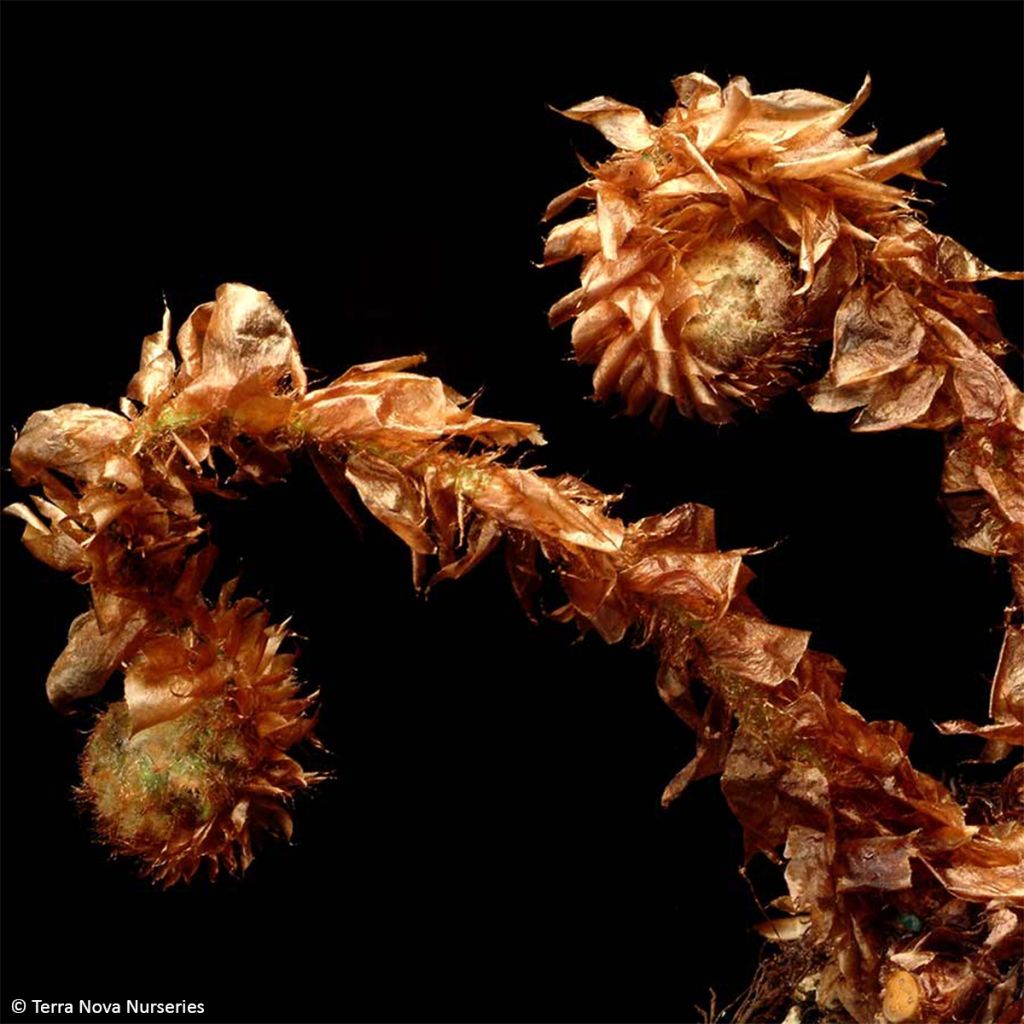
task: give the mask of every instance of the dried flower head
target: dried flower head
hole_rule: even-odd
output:
[[[151,638],[136,654],[126,671],[125,700],[111,705],[97,721],[81,761],[83,781],[79,793],[92,810],[99,830],[117,852],[139,858],[146,873],[167,884],[190,879],[205,861],[214,877],[222,867],[230,872],[245,871],[252,859],[253,839],[263,832],[291,836],[291,819],[285,802],[319,777],[303,770],[287,751],[310,736],[314,720],[306,715],[314,696],[301,696],[292,669],[294,655],[277,653],[287,629],[268,625],[268,615],[253,598],[231,603],[227,587],[216,607],[206,611],[196,626]]]
[[[950,239],[928,231],[911,207],[912,193],[886,183],[899,174],[920,178],[922,165],[945,143],[941,130],[885,157],[871,151],[875,133],[853,137],[841,130],[868,97],[869,80],[849,104],[800,89],[755,96],[744,78],[734,78],[723,88],[701,73],[675,79],[676,103],[656,126],[639,109],[603,96],[566,110],[564,116],[595,126],[617,149],[609,159],[589,169],[590,179],[551,201],[545,219],[554,218],[576,200],[594,200],[594,212],[551,229],[545,246],[545,265],[582,255],[581,285],[551,308],[552,326],[574,318],[572,340],[578,362],[596,365],[593,385],[598,398],[621,393],[631,414],[652,406],[657,417],[673,402],[681,412],[715,422],[726,421],[737,404],[760,407],[776,392],[797,382],[819,347],[835,336],[836,348],[830,373],[814,393],[817,408],[869,406],[863,426],[872,429],[909,422],[928,426],[957,406],[951,369],[957,359],[947,331],[969,330],[992,355],[1004,345],[989,302],[970,283],[999,275]],[[920,352],[927,366],[904,370]]]

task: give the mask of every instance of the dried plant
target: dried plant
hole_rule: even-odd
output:
[[[567,117],[595,126],[616,149],[583,183],[551,201],[546,216],[553,219],[577,199],[593,200],[593,212],[551,230],[544,250],[547,265],[582,256],[581,286],[550,310],[553,326],[575,317],[571,336],[578,361],[595,364],[595,395],[622,394],[629,414],[652,406],[655,420],[673,403],[683,414],[723,423],[740,404],[759,409],[777,392],[801,383],[812,408],[829,413],[860,409],[852,428],[873,432],[907,426],[944,431],[947,455],[941,486],[960,546],[1010,562],[1017,612],[1024,603],[1024,398],[995,361],[1008,349],[989,302],[973,285],[988,278],[1023,276],[994,271],[952,239],[927,229],[910,193],[887,182],[901,174],[923,179],[922,166],[945,141],[940,131],[885,157],[871,152],[874,134],[852,137],[841,130],[868,96],[868,80],[850,104],[801,90],[754,96],[745,78],[732,79],[724,89],[701,73],[675,80],[677,102],[657,126],[633,106],[602,96],[564,111]],[[896,723],[834,746],[820,723],[813,748],[779,747],[781,735],[807,742],[803,705],[818,687],[760,703],[761,727],[754,733],[733,699],[715,726],[716,741],[737,721],[727,754],[710,762],[747,833],[748,851],[784,849],[789,895],[784,905],[804,915],[766,928],[771,937],[823,945],[831,955],[818,983],[819,1004],[835,997],[856,1020],[1017,1020],[1021,1015],[1020,970],[1012,963],[1022,944],[1019,906],[1024,902],[1024,834],[1020,819],[1024,766],[1010,770],[987,826],[970,826],[935,788],[901,820],[883,808],[897,790],[910,795],[879,762],[864,768],[889,743],[906,751],[907,732]],[[1024,741],[1024,631],[1008,612],[1004,643],[991,688],[990,724],[944,723],[942,731],[983,735],[987,760],[999,760]],[[987,828],[985,872],[1002,861],[1007,887],[964,889],[923,850],[945,843],[947,857],[976,846]],[[807,765],[819,770],[823,819],[791,806],[816,802]],[[886,914],[916,924],[903,938],[886,931]],[[922,864],[940,879],[942,887],[926,899]],[[839,738],[848,726],[815,707]],[[813,378],[828,342],[832,353],[824,376]],[[836,751],[858,752],[844,766]]]
[[[721,773],[723,793],[744,828],[746,849],[784,862],[789,892],[777,930],[797,929],[826,955],[817,995],[825,1005],[838,1000],[857,1020],[870,1020],[898,989],[923,1017],[1014,1003],[1014,976],[1007,964],[1020,937],[1024,827],[1011,817],[1016,770],[985,824],[969,824],[953,793],[909,763],[907,730],[896,722],[867,722],[839,698],[843,671],[835,659],[808,649],[808,633],[767,623],[745,592],[752,575],[739,551],[718,551],[712,510],[691,504],[628,525],[610,514],[611,498],[571,476],[547,477],[506,459],[508,448],[542,439],[533,424],[485,418],[441,381],[411,372],[420,356],[354,367],[325,387],[309,392],[291,329],[267,295],[240,285],[226,285],[183,324],[172,353],[169,322],[144,342],[141,364],[118,414],[75,404],[33,415],[17,440],[11,461],[19,484],[41,484],[44,496],[9,509],[26,522],[25,542],[37,557],[91,587],[92,609],[76,621],[46,685],[52,701],[63,708],[97,692],[124,665],[126,699],[101,717],[83,759],[83,794],[93,805],[102,833],[167,883],[191,875],[202,862],[245,869],[253,830],[288,831],[287,799],[313,780],[291,757],[296,743],[310,735],[309,698],[298,695],[290,658],[277,652],[286,630],[271,626],[258,603],[223,594],[213,607],[200,593],[215,556],[192,496],[281,478],[293,452],[308,451],[332,493],[348,509],[356,497],[410,548],[417,586],[461,577],[501,545],[514,589],[530,615],[540,610],[613,643],[628,635],[657,647],[660,656],[659,691],[698,738],[697,754],[665,788],[666,803],[696,778]],[[554,610],[537,607],[543,573],[559,581],[566,601]],[[218,470],[217,451],[233,463],[227,481]],[[921,928],[900,932],[892,921],[914,919]]]
[[[114,672],[124,667],[124,699],[99,718],[83,758],[81,796],[93,809],[98,829],[116,851],[139,857],[145,871],[167,884],[191,877],[201,865],[243,871],[252,858],[252,839],[265,831],[291,835],[291,819],[286,806],[293,794],[318,780],[287,753],[303,740],[312,740],[314,695],[302,695],[292,667],[295,656],[278,652],[287,635],[251,597],[232,602],[233,584],[212,605],[201,595],[216,555],[192,500],[195,493],[224,487],[212,468],[216,448],[230,455],[235,467],[231,482],[276,480],[287,467],[287,447],[272,422],[275,409],[290,409],[306,383],[290,329],[274,306],[249,288],[228,287],[221,302],[198,308],[178,336],[180,367],[170,349],[170,319],[143,343],[141,364],[117,413],[74,403],[34,414],[20,433],[10,460],[18,484],[41,484],[44,495],[6,509],[26,522],[23,540],[33,555],[90,587],[92,607],[71,624],[67,645],[45,682],[49,699],[61,711],[100,692]]]

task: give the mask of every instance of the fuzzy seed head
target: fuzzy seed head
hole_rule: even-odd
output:
[[[138,849],[162,848],[180,832],[201,830],[217,819],[229,818],[254,778],[254,760],[258,759],[258,740],[247,735],[243,724],[224,696],[194,701],[185,713],[131,735],[128,708],[124,701],[113,705],[101,716],[87,746],[82,763],[83,782],[101,828],[117,846]]]
[[[752,239],[729,238],[701,246],[681,262],[680,267],[698,286],[697,306],[699,310],[681,327],[679,341],[710,364],[728,369],[734,368],[746,357],[755,357],[765,352],[786,328],[794,285],[788,267],[769,244]]]
[[[313,705],[317,694],[303,695],[293,670],[294,655],[279,651],[288,634],[285,626],[272,626],[260,603],[248,597],[232,603],[233,583],[226,585],[216,606],[196,605],[194,623],[152,637],[143,644],[125,670],[125,701],[113,705],[98,719],[82,757],[80,798],[90,807],[99,832],[117,853],[137,858],[145,873],[167,884],[190,879],[204,864],[214,876],[222,869],[239,874],[251,864],[253,840],[265,834],[291,835],[290,801],[297,792],[323,779],[321,774],[304,770],[290,752],[303,741],[315,746]]]

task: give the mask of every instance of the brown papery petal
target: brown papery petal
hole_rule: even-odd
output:
[[[23,486],[37,481],[43,469],[59,470],[77,479],[94,482],[100,478],[109,452],[132,433],[131,423],[121,415],[73,402],[54,409],[34,413],[29,419],[12,449],[11,462],[17,482]]]
[[[568,118],[593,125],[615,146],[625,151],[639,151],[648,148],[654,140],[653,130],[640,110],[607,97],[598,97],[561,112]]]
[[[122,624],[106,630],[102,629],[95,613],[91,611],[77,617],[70,626],[67,645],[53,666],[46,681],[47,695],[54,706],[62,710],[69,710],[75,702],[98,693],[113,673],[126,658],[148,625],[147,614],[140,609],[129,614]]]

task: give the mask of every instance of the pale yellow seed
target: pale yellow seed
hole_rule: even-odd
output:
[[[904,970],[896,970],[886,981],[883,993],[883,1013],[887,1021],[893,1024],[914,1020],[919,1015],[922,993],[921,986],[914,974]]]

